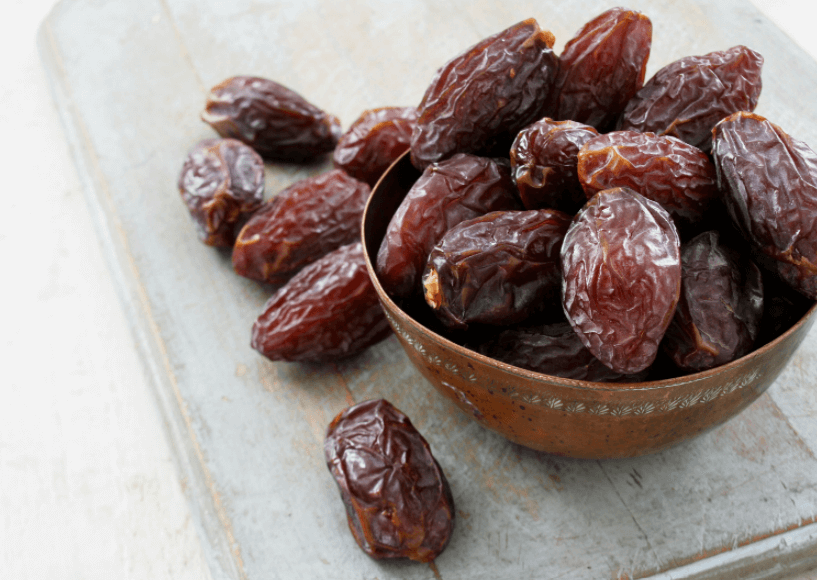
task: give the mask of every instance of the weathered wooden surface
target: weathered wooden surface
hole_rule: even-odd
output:
[[[42,53],[92,207],[159,402],[215,578],[489,578],[730,577],[747,565],[758,578],[817,564],[817,392],[817,337],[812,333],[772,389],[734,421],[707,435],[661,454],[633,460],[603,462],[562,459],[526,450],[480,428],[435,394],[411,366],[393,337],[354,359],[332,366],[271,364],[249,348],[249,329],[271,289],[233,275],[228,254],[200,245],[174,185],[187,148],[213,132],[197,118],[208,87],[234,74],[255,74],[281,81],[349,124],[367,107],[416,104],[437,67],[474,42],[530,15],[557,35],[557,50],[590,17],[608,6],[595,2],[448,3],[304,0],[294,4],[265,0],[100,2],[93,0],[63,0],[40,32]],[[381,396],[391,399],[428,438],[452,485],[459,516],[452,542],[433,568],[417,564],[373,562],[358,550],[347,528],[343,507],[322,458],[323,431],[332,417],[351,402]],[[654,40],[648,75],[675,58],[745,43],[765,55],[764,89],[758,110],[800,138],[817,145],[817,118],[809,97],[817,92],[817,66],[746,2],[701,0],[693,2],[630,2],[653,18]],[[293,181],[326,168],[267,165],[267,197]]]

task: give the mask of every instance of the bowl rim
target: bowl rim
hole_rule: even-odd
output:
[[[817,310],[817,300],[813,303],[802,317],[784,332],[762,346],[733,361],[707,370],[671,378],[652,381],[634,382],[597,382],[560,377],[518,367],[492,358],[462,346],[440,335],[418,322],[395,303],[381,285],[366,245],[366,232],[370,217],[370,208],[372,201],[380,191],[382,182],[392,172],[398,170],[398,165],[410,162],[408,149],[394,161],[380,177],[372,189],[366,202],[361,222],[361,238],[366,266],[373,285],[380,300],[388,304],[389,308],[397,312],[419,333],[464,357],[490,367],[495,367],[530,381],[549,383],[552,385],[586,391],[634,392],[639,391],[657,391],[685,386],[710,379],[726,371],[737,369],[747,363],[753,358],[762,357],[805,325]],[[378,248],[382,242],[382,238],[376,241]]]

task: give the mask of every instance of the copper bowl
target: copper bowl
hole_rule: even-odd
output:
[[[378,250],[391,217],[419,175],[406,153],[384,174],[372,192],[363,217],[363,240],[368,269],[387,317],[410,360],[429,382],[463,412],[483,426],[527,447],[559,455],[584,458],[607,458],[630,457],[655,452],[692,438],[721,424],[739,413],[754,401],[771,385],[805,337],[814,322],[817,305],[813,305],[790,329],[762,347],[731,363],[708,371],[665,380],[637,383],[600,383],[566,379],[521,369],[495,360],[458,345],[431,330],[404,311],[384,291],[373,268]]]

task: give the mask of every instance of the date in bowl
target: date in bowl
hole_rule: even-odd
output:
[[[557,455],[584,458],[609,458],[630,457],[659,451],[708,431],[734,417],[759,397],[774,381],[805,337],[814,322],[817,305],[813,305],[791,328],[764,346],[733,362],[711,370],[665,380],[636,383],[600,383],[567,379],[521,369],[487,357],[450,341],[419,321],[422,317],[422,307],[395,303],[383,290],[374,269],[377,253],[389,222],[404,197],[420,175],[406,153],[384,174],[372,192],[363,217],[362,234],[368,270],[388,319],[411,362],[440,394],[450,400],[465,414],[482,425],[521,445]]]

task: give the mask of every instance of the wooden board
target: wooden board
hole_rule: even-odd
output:
[[[41,27],[40,49],[91,206],[143,359],[149,371],[214,578],[442,578],[446,580],[488,578],[769,578],[817,565],[817,393],[817,336],[812,333],[772,389],[734,421],[696,440],[654,456],[624,461],[579,461],[529,451],[482,429],[434,393],[391,338],[353,359],[326,366],[269,363],[249,348],[249,329],[271,289],[233,275],[228,253],[200,245],[174,184],[187,149],[213,132],[198,119],[208,87],[235,74],[254,74],[280,81],[341,118],[346,128],[365,108],[417,104],[437,67],[478,40],[531,15],[557,36],[557,51],[589,17],[608,7],[598,2],[402,2],[303,0],[297,3],[268,0],[148,0],[125,2],[63,0]],[[337,490],[323,462],[322,441],[326,425],[345,405],[384,396],[409,415],[430,442],[452,485],[459,519],[450,545],[433,566],[370,560],[354,545]],[[653,18],[654,40],[648,75],[676,58],[745,43],[765,55],[764,88],[758,110],[798,137],[817,145],[817,115],[808,96],[817,94],[817,65],[747,3],[736,0],[638,1],[629,4]],[[294,181],[329,166],[267,165],[267,197]]]

